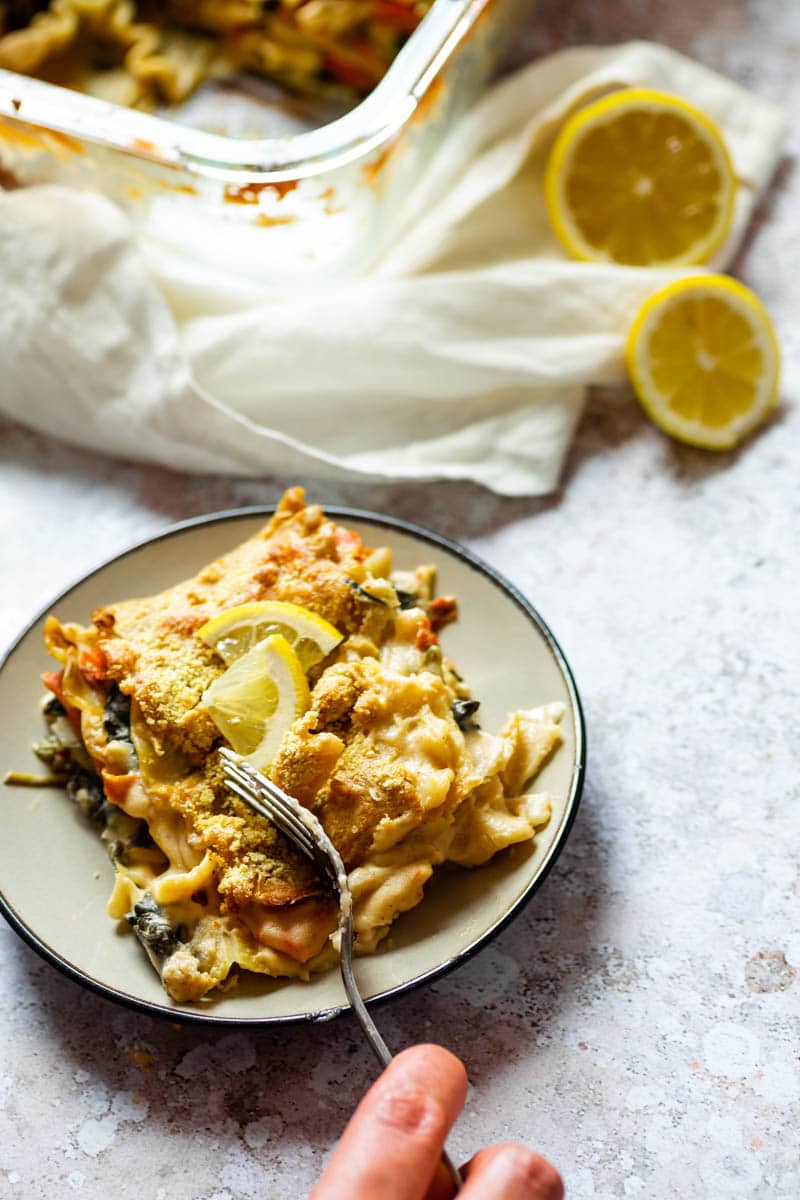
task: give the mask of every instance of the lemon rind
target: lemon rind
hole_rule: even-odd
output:
[[[323,658],[342,642],[343,636],[337,628],[314,612],[302,606],[287,602],[270,600],[248,602],[225,611],[212,618],[201,627],[197,636],[210,648],[216,650],[229,666],[232,661],[218,650],[218,643],[228,636],[239,626],[256,623],[256,619],[263,617],[267,609],[274,614],[274,623],[283,625],[294,630],[299,638],[315,641]],[[266,617],[263,623],[268,625],[270,618]]]
[[[724,275],[705,274],[689,276],[671,283],[653,293],[641,307],[629,333],[625,348],[625,361],[637,398],[653,422],[667,434],[687,444],[703,449],[725,450],[733,448],[758,427],[778,404],[780,384],[781,352],[770,316],[762,301],[744,285]],[[714,429],[700,422],[681,417],[671,409],[654,381],[650,372],[646,346],[659,318],[683,296],[689,293],[724,296],[733,301],[732,306],[745,317],[767,352],[764,359],[769,368],[760,384],[755,400],[747,412],[734,417],[727,425]]]
[[[214,710],[225,711],[227,706],[211,693],[224,692],[224,684],[220,688],[220,683],[228,672],[238,667],[247,656],[257,654],[264,659],[264,679],[271,682],[278,695],[277,708],[269,715],[264,717],[264,735],[257,747],[243,756],[255,766],[262,769],[269,765],[286,733],[293,723],[307,708],[310,702],[308,683],[300,661],[289,643],[280,634],[272,634],[253,647],[215,681],[203,696],[202,703],[207,707],[212,720],[220,728],[214,716]],[[288,704],[282,702],[287,693],[292,701]]]
[[[720,218],[706,238],[695,241],[680,255],[667,260],[656,260],[638,266],[661,267],[674,267],[698,265],[708,261],[729,235],[733,221],[737,187],[737,180],[729,151],[719,128],[701,109],[679,96],[649,88],[627,87],[595,101],[573,113],[562,126],[551,151],[546,168],[544,186],[546,206],[553,229],[561,245],[572,257],[581,261],[626,265],[588,244],[569,215],[569,208],[564,197],[564,184],[569,163],[584,130],[606,117],[634,107],[672,110],[693,121],[706,133],[708,144],[719,157],[721,175],[727,184]]]

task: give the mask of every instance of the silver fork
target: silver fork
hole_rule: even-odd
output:
[[[353,970],[353,905],[346,872],[341,857],[316,816],[251,765],[226,747],[221,747],[219,752],[223,762],[224,779],[228,787],[254,810],[274,824],[312,862],[337,896],[340,938],[340,967],[344,988],[351,1006],[375,1054],[383,1068],[391,1062],[392,1055],[370,1016],[359,991]],[[442,1160],[457,1193],[464,1184],[461,1175],[444,1150]]]

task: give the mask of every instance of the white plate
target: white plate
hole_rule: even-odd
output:
[[[585,734],[579,700],[568,665],[550,631],[528,601],[490,567],[454,543],[405,522],[354,510],[330,507],[327,513],[358,531],[368,544],[390,546],[397,568],[432,562],[438,567],[437,590],[459,598],[459,620],[443,632],[442,645],[481,702],[479,717],[483,728],[496,732],[509,710],[562,700],[564,743],[538,776],[536,787],[554,795],[552,818],[533,843],[511,848],[477,870],[446,867],[435,874],[419,907],[396,921],[388,945],[372,957],[357,960],[357,976],[365,998],[385,998],[436,977],[477,951],[528,902],[562,848],[576,811],[583,779]],[[337,970],[305,983],[250,976],[230,992],[208,1002],[182,1005],[168,998],[134,935],[111,922],[105,911],[114,871],[94,830],[59,788],[1,790],[0,909],[17,932],[42,956],[77,981],[114,1000],[172,1019],[237,1025],[324,1019],[348,1008]],[[269,515],[269,509],[246,509],[209,516],[182,524],[119,555],[66,590],[25,630],[0,666],[0,699],[4,711],[0,734],[0,779],[10,770],[43,770],[29,747],[45,732],[40,712],[41,672],[53,666],[41,642],[45,615],[87,623],[93,608],[129,597],[148,595],[178,582],[255,532]]]

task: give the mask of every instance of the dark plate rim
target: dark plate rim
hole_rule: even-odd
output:
[[[485,932],[458,954],[431,969],[369,998],[368,1005],[379,1005],[440,978],[472,958],[522,912],[546,878],[563,849],[577,813],[583,789],[586,763],[586,735],[584,714],[571,668],[552,631],[533,605],[514,584],[482,558],[450,538],[404,519],[348,506],[323,505],[326,514],[337,519],[353,520],[392,529],[446,550],[476,572],[486,576],[522,610],[546,642],[564,678],[571,705],[575,729],[575,763],[562,824],[535,876],[517,899]],[[230,1028],[260,1028],[326,1022],[352,1011],[347,1003],[317,1012],[267,1017],[234,1017],[167,1007],[121,991],[89,976],[60,955],[25,923],[0,890],[0,913],[27,945],[69,979],[106,999],[130,1009],[176,1023]],[[136,542],[86,571],[52,598],[36,614],[0,656],[0,674],[18,647],[38,623],[75,589],[101,571],[139,550],[197,527],[250,518],[271,516],[276,505],[256,505],[222,510],[181,521]]]

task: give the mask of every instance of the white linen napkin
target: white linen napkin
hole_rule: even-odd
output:
[[[305,283],[296,293],[273,292],[267,283],[230,278],[135,235],[123,213],[100,196],[50,185],[0,193],[0,412],[70,442],[183,469],[244,474],[353,474],[396,479],[469,478],[507,495],[541,494],[554,488],[589,384],[623,381],[622,348],[631,319],[647,294],[686,271],[645,270],[575,262],[564,256],[549,226],[542,196],[542,173],[558,124],[584,101],[619,85],[646,85],[682,95],[704,109],[723,129],[740,185],[734,230],[712,265],[728,264],[780,157],[785,121],[778,109],[671,50],[644,42],[610,49],[577,48],[556,54],[500,82],[465,118],[419,182],[392,247],[366,275]]]

